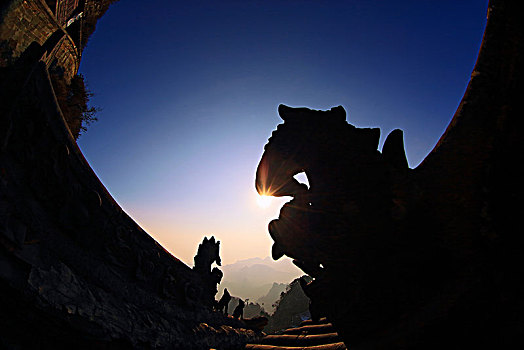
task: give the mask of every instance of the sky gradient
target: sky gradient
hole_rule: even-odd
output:
[[[79,140],[80,148],[103,183],[126,212],[169,251],[191,266],[199,242],[206,236],[214,235],[221,242],[221,256],[225,265],[240,259],[269,256],[272,242],[267,231],[267,223],[277,215],[283,200],[274,200],[268,208],[257,206],[254,184],[255,170],[269,136],[281,121],[277,113],[279,103],[325,110],[341,104],[346,109],[348,122],[359,127],[381,127],[380,149],[388,132],[396,128],[403,129],[409,166],[416,167],[432,149],[450,121],[465,90],[478,53],[486,20],[487,1],[369,1],[289,0],[187,1],[157,0],[153,1],[121,0],[112,6],[101,20],[84,53],[80,70],[94,94],[92,104],[102,108],[99,118]]]

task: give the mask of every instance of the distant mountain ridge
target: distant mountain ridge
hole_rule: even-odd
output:
[[[231,295],[245,299],[249,298],[250,300],[255,301],[266,296],[272,288],[274,283],[281,283],[288,284],[303,273],[297,267],[292,264],[291,260],[282,258],[278,261],[274,261],[269,257],[263,258],[258,257],[248,259],[240,260],[232,264],[222,266],[221,269],[224,275],[217,294],[217,300],[222,294],[224,288],[227,288]]]
[[[274,304],[275,306],[276,301],[280,299],[281,293],[285,292],[289,284],[287,283],[279,283],[275,282],[272,286],[268,293],[264,296],[258,299],[257,302],[258,304],[262,305],[266,312],[272,314],[275,309]]]

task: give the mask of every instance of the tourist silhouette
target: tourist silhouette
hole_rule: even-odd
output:
[[[241,299],[239,299],[239,303],[235,308],[233,312],[233,317],[236,318],[243,318],[243,311],[245,304],[243,300]]]

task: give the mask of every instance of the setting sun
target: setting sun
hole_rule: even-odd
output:
[[[273,197],[266,195],[258,195],[257,198],[257,203],[259,207],[264,208],[264,209],[269,207],[273,198]]]

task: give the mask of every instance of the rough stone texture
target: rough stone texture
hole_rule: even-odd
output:
[[[416,169],[409,169],[405,161],[401,130],[394,131],[387,139],[382,153],[377,150],[379,129],[360,129],[348,124],[342,107],[321,111],[281,106],[278,111],[284,121],[270,138],[257,170],[256,189],[277,196],[291,195],[295,198],[281,209],[279,218],[270,223],[269,232],[274,240],[273,255],[277,259],[285,254],[295,259],[296,264],[316,279],[304,288],[312,302],[310,310],[314,317],[328,316],[349,348],[363,349],[522,348],[524,336],[523,311],[524,260],[520,218],[524,208],[522,182],[524,145],[520,134],[524,125],[522,104],[524,52],[524,22],[522,4],[513,1],[493,0],[489,3],[487,25],[478,59],[465,95],[451,123],[435,148]],[[309,190],[293,179],[293,174],[306,172],[310,185]]]
[[[2,57],[1,66],[6,66],[21,55],[33,41],[41,45],[56,31],[60,29],[59,25],[53,20],[53,16],[48,13],[40,1],[35,1],[20,0],[16,1],[12,1],[8,4],[0,26],[0,39],[2,43],[8,42],[12,52],[5,53],[2,50],[2,55],[7,57]]]
[[[0,67],[6,67],[12,64],[34,43],[38,44],[42,49],[42,55],[47,51],[46,60],[49,66],[53,64],[62,68],[66,74],[66,80],[69,80],[78,70],[80,59],[80,52],[73,41],[64,28],[59,25],[53,14],[43,0],[16,0],[9,2],[4,11],[0,25]],[[54,35],[58,34],[60,38],[58,44],[55,39],[51,44],[48,40]]]

